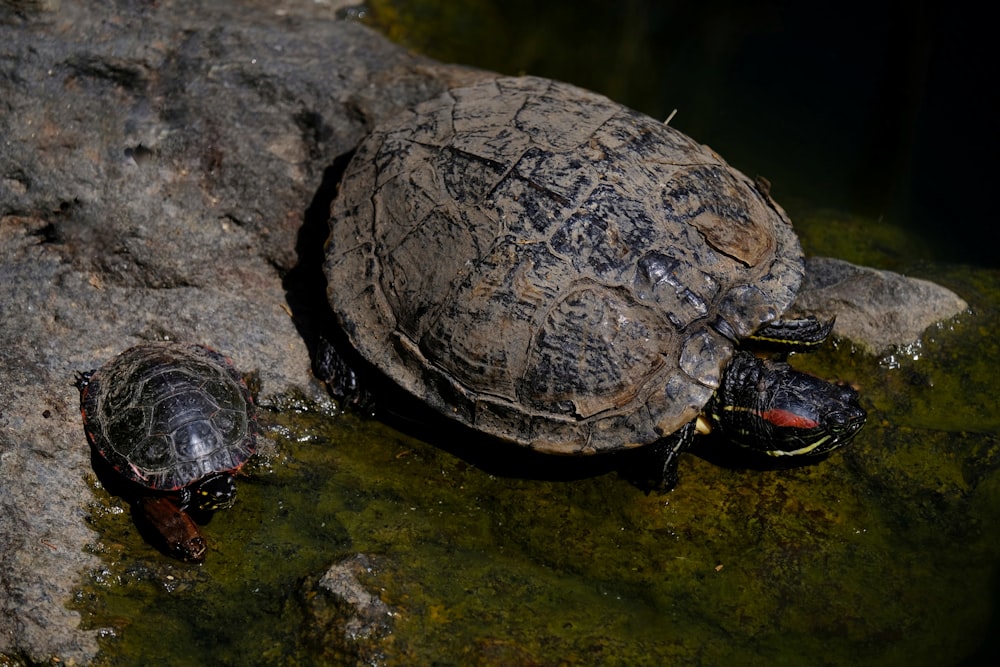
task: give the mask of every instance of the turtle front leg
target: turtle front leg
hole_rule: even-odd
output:
[[[661,467],[662,473],[660,483],[660,491],[670,491],[675,488],[679,480],[678,469],[680,455],[688,450],[693,443],[696,430],[696,421],[691,421],[673,434],[660,440],[652,446],[658,463]]]
[[[811,315],[804,318],[776,320],[765,325],[750,336],[750,340],[756,345],[771,348],[775,348],[783,352],[802,351],[808,351],[816,349],[826,341],[832,331],[835,321],[835,317],[823,323]]]
[[[166,497],[158,496],[145,496],[137,502],[137,512],[157,534],[163,541],[169,554],[185,562],[199,563],[203,561],[207,547],[206,542],[198,527],[188,514],[180,509],[174,501]]]
[[[231,507],[235,501],[236,489],[235,480],[233,474],[229,472],[222,472],[208,475],[195,484],[180,490],[178,509],[184,512],[189,506],[201,511],[213,511]]]
[[[692,446],[696,429],[696,421],[692,421],[677,431],[639,450],[639,459],[635,468],[633,483],[647,490],[670,491],[676,486],[679,478],[678,467],[680,456]]]

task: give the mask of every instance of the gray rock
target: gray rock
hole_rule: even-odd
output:
[[[122,349],[145,340],[171,338],[208,344],[229,354],[243,371],[260,371],[263,402],[294,387],[316,392],[302,330],[304,313],[287,293],[303,244],[298,240],[308,208],[334,158],[352,148],[376,118],[433,95],[468,72],[430,65],[355,23],[335,20],[333,5],[302,1],[231,3],[98,3],[16,2],[0,2],[0,567],[0,653],[32,662],[86,663],[97,654],[96,630],[80,630],[78,614],[66,607],[86,575],[100,565],[87,549],[97,539],[87,524],[93,475],[73,384],[75,373],[97,367]]]
[[[834,334],[848,339],[869,353],[880,355],[917,342],[926,329],[934,324],[956,316],[968,308],[968,304],[952,291],[931,282],[886,271],[854,265],[842,260],[813,256],[807,260],[806,277],[801,290],[791,309],[792,313],[810,313],[824,320],[836,316]]]
[[[324,651],[337,653],[348,652],[361,656],[367,656],[377,649],[377,640],[391,632],[396,613],[373,591],[363,581],[370,580],[378,568],[376,558],[366,554],[355,554],[333,564],[317,581],[308,580],[302,594],[311,621],[308,630],[314,641],[324,647]]]

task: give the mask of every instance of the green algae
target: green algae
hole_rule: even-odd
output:
[[[813,466],[781,469],[754,458],[732,457],[709,439],[681,461],[681,485],[671,494],[645,493],[628,483],[612,461],[558,460],[548,468],[536,457],[478,451],[476,441],[428,444],[378,422],[298,400],[277,401],[262,417],[271,445],[245,472],[236,506],[215,516],[204,529],[211,547],[204,566],[183,565],[159,554],[138,535],[123,504],[100,490],[91,513],[107,568],[96,574],[77,602],[89,627],[106,628],[104,664],[348,664],[361,658],[377,664],[796,664],[955,665],[982,642],[994,601],[992,583],[1000,548],[995,537],[1000,511],[1000,444],[992,412],[965,411],[963,429],[940,417],[932,389],[979,376],[984,393],[997,387],[988,372],[998,358],[953,354],[980,344],[996,326],[997,289],[975,294],[976,313],[935,331],[917,359],[879,360],[853,354],[845,343],[792,362],[856,380],[871,411],[870,421],[852,446]],[[379,564],[364,581],[395,613],[390,634],[354,643],[329,630],[317,632],[308,611],[309,579],[353,553],[372,554]],[[960,396],[939,399],[958,404]]]

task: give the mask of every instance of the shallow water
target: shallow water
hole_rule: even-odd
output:
[[[845,18],[803,35],[807,18],[763,2],[740,14],[717,12],[712,20],[650,3],[624,2],[565,12],[516,1],[491,6],[468,0],[443,13],[419,2],[379,7],[385,30],[435,55],[510,72],[524,70],[584,84],[662,118],[677,106],[676,127],[713,146],[735,166],[771,178],[774,195],[791,213],[807,250],[906,273],[944,283],[968,300],[971,311],[929,332],[920,345],[878,359],[854,352],[846,342],[792,361],[801,368],[859,384],[870,417],[854,445],[813,466],[780,469],[703,446],[682,460],[680,486],[671,494],[643,493],[624,479],[610,460],[554,460],[516,452],[483,452],[474,441],[450,444],[451,435],[424,432],[422,441],[379,422],[288,397],[261,415],[272,445],[245,470],[238,503],[205,526],[211,549],[203,566],[178,564],[152,550],[137,534],[121,502],[100,490],[92,515],[107,564],[76,601],[90,627],[107,628],[106,664],[333,664],[358,660],[387,665],[438,664],[948,665],[988,663],[997,645],[983,642],[991,627],[996,637],[996,568],[1000,558],[1000,419],[996,411],[1000,280],[993,255],[955,241],[972,228],[965,218],[942,217],[923,191],[923,160],[907,160],[927,138],[918,131],[928,108],[905,111],[914,141],[874,145],[863,141],[883,120],[876,83],[853,81],[862,72],[910,71],[878,43],[888,19],[874,9],[859,41],[837,37]],[[331,564],[357,552],[376,559],[364,582],[396,612],[392,632],[380,639],[343,642],[315,613],[315,579]],[[933,97],[929,77],[920,98]]]

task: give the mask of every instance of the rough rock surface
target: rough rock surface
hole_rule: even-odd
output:
[[[379,566],[378,558],[367,554],[353,554],[331,565],[318,580],[308,579],[301,593],[310,622],[306,632],[312,636],[314,643],[328,650],[351,653],[325,656],[338,661],[357,660],[364,664],[377,664],[377,643],[373,641],[391,632],[396,612],[381,600],[377,592],[373,592],[364,582],[370,580]],[[330,634],[339,635],[331,639]]]
[[[302,222],[333,158],[353,147],[374,119],[439,92],[447,84],[445,67],[435,69],[357,24],[336,19],[333,5],[309,2],[30,3],[0,2],[0,564],[0,653],[34,661],[86,662],[97,652],[96,631],[80,631],[78,615],[66,607],[83,575],[100,564],[86,549],[96,536],[86,526],[90,459],[80,420],[74,374],[97,366],[133,343],[167,338],[204,343],[228,353],[242,371],[260,371],[263,399],[295,386],[308,389],[310,361],[291,284]]]
[[[82,578],[100,563],[87,549],[96,537],[87,526],[91,470],[73,380],[76,372],[94,368],[133,343],[167,338],[207,343],[229,354],[243,371],[260,371],[263,400],[294,387],[310,390],[309,323],[297,287],[321,276],[302,271],[302,256],[321,252],[321,240],[305,234],[311,214],[325,219],[333,160],[353,148],[374,121],[453,85],[485,74],[442,67],[407,54],[357,24],[335,19],[333,3],[292,0],[233,3],[188,1],[84,3],[4,0],[0,2],[0,655],[33,662],[85,663],[97,654],[96,630],[80,630],[78,614],[66,608]]]
[[[969,305],[952,291],[931,282],[894,273],[851,264],[842,260],[822,257],[808,258],[806,276],[798,297],[791,308],[793,312],[809,313],[823,319],[836,316],[834,334],[848,339],[869,353],[881,355],[896,347],[903,347],[917,342],[924,331],[933,324],[955,316],[967,309]]]
[[[374,566],[373,558],[364,554],[357,554],[331,566],[318,582],[317,586],[320,591],[329,595],[349,610],[344,623],[343,632],[350,638],[368,637],[378,633],[387,631],[391,626],[392,611],[377,595],[369,591],[361,584],[359,577],[362,573],[370,571]]]

